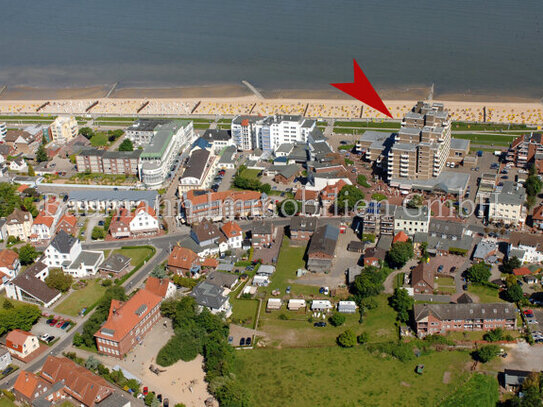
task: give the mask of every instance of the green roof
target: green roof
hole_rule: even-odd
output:
[[[160,159],[163,155],[173,136],[180,128],[188,126],[191,122],[187,120],[175,120],[158,126],[155,129],[155,134],[148,145],[144,149],[141,155],[141,159]]]

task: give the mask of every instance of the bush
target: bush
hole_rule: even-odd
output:
[[[347,348],[354,347],[357,343],[357,337],[353,331],[349,329],[346,330],[337,337],[337,342],[339,346]]]
[[[70,274],[66,274],[60,269],[52,269],[49,273],[45,280],[48,287],[56,289],[62,292],[67,292],[70,288],[73,282],[73,278]]]
[[[472,353],[473,358],[483,363],[486,363],[498,356],[500,352],[500,348],[498,346],[494,345],[485,345],[480,348]]]
[[[368,342],[369,340],[369,334],[366,332],[362,332],[357,338],[357,342],[360,344],[364,344]]]
[[[340,313],[336,312],[329,318],[329,322],[334,326],[337,327],[342,325],[345,323],[346,319],[345,315],[344,315]]]
[[[505,336],[503,329],[499,328],[496,328],[484,334],[483,337],[484,340],[490,342],[496,342],[504,340]]]
[[[371,345],[369,349],[371,351],[375,351],[386,354],[399,360],[402,362],[413,360],[415,357],[412,346],[408,343],[402,343],[386,342],[388,343],[383,343]]]
[[[104,287],[108,287],[112,285],[113,283],[114,282],[110,279],[106,278],[105,279],[101,281],[101,285]]]
[[[157,363],[162,366],[169,366],[177,362],[178,360],[189,361],[193,360],[202,350],[202,346],[200,342],[200,338],[196,337],[188,332],[182,332],[178,333],[168,341],[166,345],[160,349],[156,359]]]

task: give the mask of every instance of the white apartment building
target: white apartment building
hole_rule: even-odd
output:
[[[50,129],[52,140],[56,143],[61,145],[65,144],[77,136],[78,132],[78,124],[76,119],[72,116],[60,116],[55,119],[55,121],[51,124]]]
[[[129,226],[131,234],[136,235],[156,233],[159,231],[159,223],[154,209],[143,202],[138,205],[130,222]]]
[[[7,133],[7,127],[5,122],[0,122],[0,141],[3,141]]]
[[[502,223],[510,225],[522,225],[526,218],[526,209],[524,205],[526,198],[525,189],[521,186],[512,181],[504,181],[501,190],[495,192],[490,195],[489,202],[489,209],[488,218],[491,223]]]
[[[243,150],[252,150],[259,148],[265,151],[275,151],[281,144],[288,143],[307,143],[311,132],[316,126],[316,121],[296,115],[273,115],[265,118],[261,118],[257,116],[238,116],[233,119],[231,129],[233,140],[238,149]]]
[[[210,151],[197,148],[192,153],[189,159],[182,175],[179,179],[178,193],[180,197],[185,192],[195,189],[209,189],[211,186],[212,178],[214,173],[216,158]]]
[[[422,207],[417,209],[413,209],[399,206],[395,208],[394,219],[394,233],[397,233],[401,231],[405,232],[408,236],[414,236],[416,232],[428,233],[428,231],[430,220],[430,212],[427,207]]]
[[[135,146],[145,146],[150,143],[155,133],[155,129],[160,125],[166,124],[170,120],[164,119],[139,119],[133,123],[130,127],[128,127],[125,134],[128,139],[130,139]]]
[[[148,187],[155,188],[159,188],[166,179],[169,171],[180,151],[190,146],[194,138],[194,133],[192,121],[177,120],[156,126],[153,132],[154,134],[150,142],[145,146],[140,158],[140,180]]]

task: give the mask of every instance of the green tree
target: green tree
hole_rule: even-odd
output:
[[[36,175],[34,168],[31,164],[28,164],[28,173],[27,171],[28,176],[33,177]]]
[[[106,237],[106,233],[103,227],[95,226],[92,231],[91,236],[92,240],[102,240]]]
[[[83,135],[86,138],[90,140],[94,135],[94,131],[90,128],[88,127],[84,127],[79,130],[79,134]]]
[[[342,325],[345,323],[346,319],[345,315],[342,314],[338,312],[336,312],[329,318],[329,322],[334,326],[337,327]]]
[[[48,161],[49,159],[47,152],[45,148],[44,144],[40,144],[36,152],[36,161],[39,163]]]
[[[357,336],[352,330],[348,329],[347,330],[340,334],[337,338],[337,343],[342,347],[348,348],[353,347],[357,344]]]
[[[543,182],[541,181],[537,175],[532,175],[527,178],[527,179],[524,185],[526,192],[528,196],[537,196],[541,191],[542,185],[543,187]]]
[[[357,338],[357,342],[360,344],[366,344],[369,340],[369,336],[368,332],[362,332]]]
[[[354,295],[356,296],[359,303],[365,298],[377,295],[383,290],[383,284],[384,279],[382,275],[377,268],[369,266],[371,267],[365,267],[360,275],[356,276],[353,285],[351,289]]]
[[[159,279],[163,279],[167,277],[167,273],[165,267],[162,265],[158,265],[154,267],[154,268],[150,274],[150,275]]]
[[[392,267],[399,268],[404,266],[414,255],[413,244],[409,241],[407,242],[397,242],[393,244],[391,248],[387,254],[387,260],[388,264]]]
[[[513,258],[508,259],[503,262],[503,272],[506,273],[511,274],[515,268],[518,268],[522,266],[522,262],[515,256],[511,257]]]
[[[487,332],[483,335],[483,339],[486,341],[491,342],[495,342],[503,340],[505,336],[503,329],[499,328],[497,328]]]
[[[34,323],[38,320],[41,315],[41,310],[35,305],[27,304],[21,303],[23,304],[17,304],[12,308],[0,308],[0,335],[8,331],[15,329],[19,329],[27,331],[31,330]]]
[[[12,213],[14,209],[19,207],[21,204],[21,200],[17,192],[17,185],[4,182],[0,183],[0,217],[6,217]]]
[[[418,195],[415,195],[407,202],[406,207],[414,209],[422,207],[424,203],[423,197],[422,196],[417,194]]]
[[[39,254],[33,246],[29,244],[26,244],[19,249],[19,259],[22,265],[28,265],[34,262],[34,261],[39,255]]]
[[[90,355],[86,361],[85,363],[85,367],[90,370],[93,371],[95,371],[100,363],[93,355]]]
[[[259,192],[264,193],[268,195],[269,195],[272,189],[271,185],[267,183],[260,185]]]
[[[466,274],[466,278],[470,281],[474,283],[480,283],[487,282],[491,274],[491,266],[483,262],[477,263],[472,265],[471,267],[467,269]]]
[[[30,197],[25,197],[27,198],[24,198],[22,203],[21,205],[21,209],[26,210],[34,217],[38,217],[39,211],[36,207],[34,203],[34,198]]]
[[[70,274],[66,274],[60,269],[52,269],[49,273],[44,282],[51,288],[57,289],[62,292],[65,292],[69,290],[73,282],[73,278]]]
[[[409,311],[412,309],[414,302],[413,298],[409,296],[408,291],[402,288],[396,288],[393,295],[390,299],[390,305],[397,311],[398,315],[397,317],[399,321],[404,323],[409,321]]]
[[[514,284],[507,288],[505,295],[507,300],[511,302],[517,302],[523,299],[523,291],[521,287],[517,284]]]
[[[236,380],[228,380],[225,385],[221,386],[216,393],[216,397],[219,402],[219,406],[232,407],[250,407],[251,403],[249,395],[245,388]]]
[[[130,139],[127,139],[123,140],[119,147],[119,151],[133,151],[133,144],[131,140]]]
[[[6,310],[13,309],[14,307],[14,305],[6,298],[5,298],[2,304],[2,308]]]
[[[149,392],[144,398],[144,403],[145,405],[150,407],[152,404],[155,397],[154,393]]]
[[[478,360],[483,363],[486,363],[495,358],[500,353],[500,349],[498,346],[494,345],[486,345],[481,347],[473,353],[474,357]]]
[[[364,199],[365,195],[359,188],[353,185],[345,185],[338,194],[336,202],[337,206],[339,212],[345,214],[349,211],[357,210],[361,203]]]

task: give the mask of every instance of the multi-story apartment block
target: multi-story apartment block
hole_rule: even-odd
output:
[[[138,176],[139,158],[142,153],[139,149],[132,151],[112,151],[93,149],[88,149],[82,151],[76,158],[77,169],[80,173],[85,172],[111,174],[122,174]]]
[[[197,148],[193,151],[190,156],[183,173],[179,180],[178,192],[180,197],[185,192],[194,189],[208,189],[211,185],[214,166],[215,168],[216,157],[209,150]]]
[[[8,236],[14,236],[14,237],[24,241],[28,240],[31,234],[31,230],[33,222],[32,216],[29,212],[16,208],[6,219],[5,228]]]
[[[394,231],[394,218],[396,207],[395,205],[390,205],[377,202],[371,201],[365,210],[362,218],[363,224],[363,234],[372,234],[376,236],[387,235],[393,235]]]
[[[154,132],[157,126],[165,124],[171,120],[165,119],[139,119],[126,129],[126,137],[131,140],[134,145],[139,146],[144,146],[149,144],[154,136]]]
[[[166,179],[172,165],[180,150],[186,148],[193,142],[194,136],[193,124],[192,121],[177,120],[156,126],[154,130],[154,135],[149,143],[144,148],[140,158],[140,180],[149,187],[159,188]]]
[[[437,103],[433,104],[418,102],[411,112],[407,113],[402,122],[402,127],[395,137],[395,141],[388,154],[387,167],[387,174],[389,179],[428,179],[439,176],[445,166],[449,156],[451,140],[451,124],[448,113],[444,108],[443,104]]]
[[[5,137],[7,134],[7,127],[5,122],[0,122],[0,141],[3,141]]]
[[[520,168],[528,168],[529,165],[543,160],[543,144],[542,133],[531,133],[529,134],[521,135],[512,142],[505,159]]]
[[[512,330],[516,328],[516,311],[514,305],[505,303],[491,303],[489,304],[415,304],[414,313],[417,335],[420,337],[433,334],[444,334],[450,331],[457,331],[461,332],[470,331],[482,331],[491,330],[497,328]]]
[[[501,190],[497,191],[490,195],[488,205],[489,209],[488,218],[490,222],[497,223],[502,223],[510,225],[521,225],[524,223],[526,216],[526,209],[524,205],[526,198],[525,188],[512,181],[504,181]]]
[[[259,148],[265,151],[275,151],[281,144],[288,143],[307,143],[310,139],[310,134],[316,129],[316,121],[296,115],[275,115],[262,118],[255,116],[238,116],[233,119],[231,129],[234,142],[238,149],[243,150],[250,150]]]
[[[78,135],[78,124],[76,119],[72,116],[58,116],[55,120],[50,127],[51,140],[58,144],[66,144]]]
[[[99,352],[104,354],[122,359],[134,346],[142,342],[145,335],[156,323],[160,317],[160,309],[161,297],[145,289],[141,289],[132,297],[128,301],[124,302],[116,300],[111,301],[110,309],[108,318],[102,326],[94,335]]]
[[[227,218],[238,217],[247,217],[262,216],[263,210],[262,193],[255,191],[235,191],[231,190],[222,192],[214,192],[206,191],[190,190],[182,194],[182,201],[181,214],[187,223],[199,222],[205,219],[217,221]]]
[[[428,233],[428,231],[430,220],[430,212],[427,207],[422,207],[417,209],[413,209],[400,206],[397,206],[394,213],[394,232],[404,231],[407,235],[412,236],[419,232]]]

